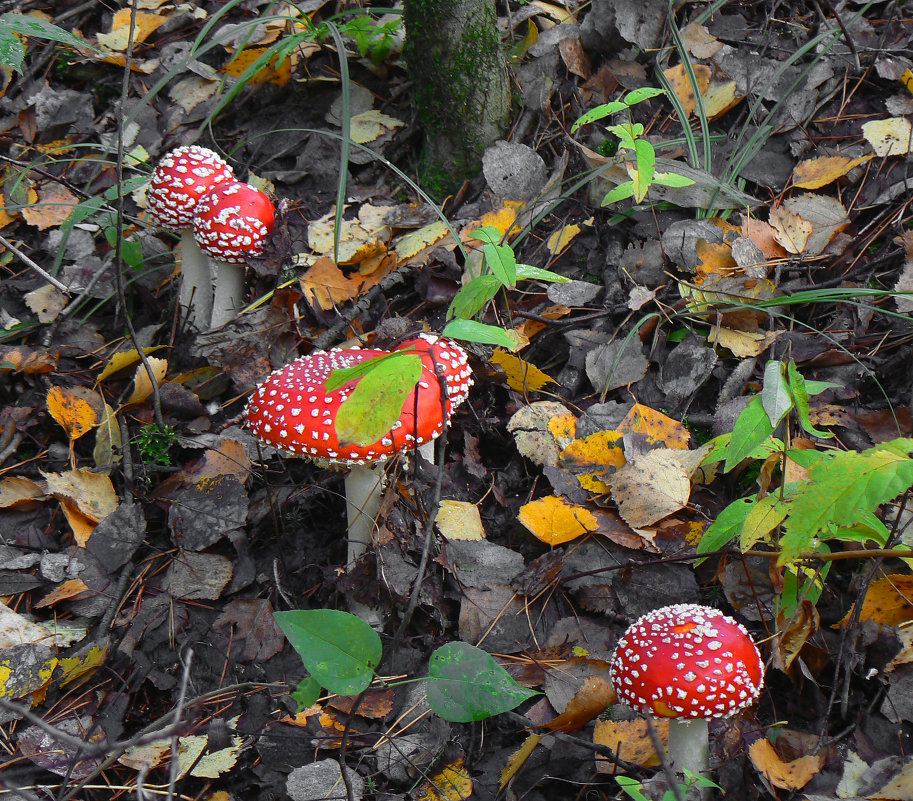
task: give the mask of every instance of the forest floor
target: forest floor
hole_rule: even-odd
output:
[[[518,102],[512,131],[486,155],[484,171],[433,208],[416,190],[421,138],[414,120],[398,15],[371,17],[344,3],[138,3],[136,20],[107,4],[24,0],[0,24],[0,791],[21,799],[481,799],[622,798],[619,775],[635,779],[631,792],[662,799],[667,781],[649,729],[610,690],[608,660],[625,629],[644,612],[676,602],[714,606],[744,624],[761,648],[766,683],[754,707],[710,724],[712,776],[727,798],[913,799],[913,531],[910,527],[913,267],[913,22],[908,4],[881,1],[687,4],[670,17],[666,0],[559,0],[498,4]],[[391,459],[374,537],[364,558],[348,571],[343,473],[261,446],[243,424],[246,398],[274,370],[318,348],[388,345],[443,329],[466,336],[474,386],[451,420],[437,466],[421,459]],[[248,261],[244,313],[217,330],[197,332],[178,303],[180,240],[152,224],[144,195],[151,169],[170,149],[193,142],[211,148],[279,205],[263,254]],[[349,653],[372,682],[360,696],[293,694],[307,671],[273,613],[370,608],[383,650],[378,663]],[[490,654],[511,677],[479,701],[485,677],[460,690],[459,703],[483,705],[475,723],[444,719],[427,705],[429,661],[437,648],[461,642]],[[574,127],[586,111],[628,97],[628,110]],[[603,206],[604,195],[631,179],[642,196]],[[340,124],[348,114],[353,141],[340,183]],[[515,279],[510,260],[555,274]],[[638,163],[617,141],[626,132],[637,140]],[[628,93],[664,82],[667,93],[643,98]],[[487,226],[501,250],[472,235]],[[313,26],[332,18],[342,39]],[[474,275],[480,295],[457,291]]]

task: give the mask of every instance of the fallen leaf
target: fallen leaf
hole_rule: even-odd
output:
[[[45,285],[29,292],[24,296],[24,300],[29,309],[38,317],[39,322],[46,324],[54,321],[62,310],[67,306],[68,296],[56,287],[50,284]]]
[[[551,234],[548,239],[546,244],[548,249],[552,256],[558,256],[568,247],[573,240],[581,232],[581,226],[576,224],[572,224],[563,226]]]
[[[558,383],[534,365],[520,358],[515,356],[500,348],[496,348],[490,359],[492,363],[497,364],[505,373],[509,387],[519,392],[537,391],[549,384]]]
[[[722,48],[723,44],[702,25],[692,22],[681,29],[680,34],[687,49],[696,59],[709,59]]]
[[[70,579],[63,582],[40,600],[34,604],[35,609],[53,605],[60,601],[75,597],[89,590],[88,586],[80,579]]]
[[[664,70],[664,74],[683,107],[687,117],[694,113],[696,106],[696,99],[693,88],[683,64],[677,66]],[[698,86],[698,90],[702,96],[709,87],[712,73],[710,68],[704,65],[692,65]]]
[[[351,137],[354,142],[364,144],[375,141],[386,134],[390,134],[398,128],[406,126],[404,122],[393,117],[384,114],[377,110],[369,110],[351,117]]]
[[[664,444],[667,448],[685,450],[689,448],[691,435],[687,428],[679,421],[642,404],[634,404],[616,429],[620,433],[632,433],[643,434],[651,438],[653,442]]]
[[[442,500],[434,523],[443,537],[449,540],[480,540],[486,537],[478,506],[471,503],[452,500]]]
[[[778,230],[775,237],[783,247],[793,253],[814,256],[821,254],[834,236],[849,224],[849,218],[846,211],[839,201],[834,198],[810,193],[806,193],[797,197],[787,198],[781,205],[771,208],[769,216],[770,223]]]
[[[648,731],[647,722],[641,718],[627,721],[617,721],[601,720],[597,721],[593,738],[595,743],[611,748],[619,759],[649,768],[660,766],[660,759],[654,748]],[[598,772],[614,775],[620,772],[612,761],[602,756],[596,755],[596,768]],[[668,741],[669,720],[654,720],[657,734],[665,747]]]
[[[322,256],[315,262],[299,280],[300,287],[305,298],[312,306],[325,310],[331,309],[338,304],[343,304],[357,297],[364,283],[362,278],[351,278],[345,275],[331,258],[327,256]]]
[[[726,348],[731,351],[733,355],[739,358],[745,358],[757,356],[766,350],[783,331],[740,331],[718,326],[711,326],[708,338],[709,343]]]
[[[863,136],[872,146],[877,156],[882,157],[904,155],[910,152],[911,144],[911,135],[913,135],[913,125],[910,120],[905,117],[893,117],[887,119],[868,122],[862,125]]]
[[[58,183],[54,182],[38,186],[37,202],[23,209],[23,218],[41,231],[61,225],[68,219],[78,205],[79,201],[77,197],[65,187]]]
[[[303,54],[296,49],[284,55],[275,54],[248,76],[247,82],[248,86],[259,86],[266,83],[271,83],[277,86],[283,86],[288,83],[298,62]],[[239,77],[266,55],[270,49],[267,45],[262,47],[248,47],[235,54],[230,62],[218,71],[235,77]]]
[[[47,492],[55,498],[71,502],[80,512],[93,522],[97,523],[116,509],[119,502],[110,477],[105,474],[98,474],[86,469],[79,468],[61,473],[42,473],[47,483]]]
[[[560,437],[552,429],[552,420],[568,417],[576,423],[576,418],[569,414],[566,407],[555,401],[537,401],[522,408],[513,415],[508,422],[507,428],[513,435],[519,453],[539,465],[556,466],[560,450],[573,438],[573,429],[568,440],[563,443],[559,442]]]
[[[543,737],[544,734],[530,733],[519,749],[513,753],[501,773],[499,780],[499,792],[502,791],[525,763]]]
[[[784,761],[777,753],[769,741],[761,738],[750,746],[749,753],[752,762],[758,771],[764,774],[768,781],[777,788],[789,790],[798,790],[805,786],[820,770],[823,764],[824,754],[803,756],[791,761]]]
[[[30,479],[22,477],[8,477],[0,480],[0,508],[11,508],[30,505],[45,498],[45,492],[38,484]]]
[[[598,526],[598,519],[592,512],[584,507],[571,504],[563,499],[555,496],[548,496],[523,505],[519,510],[518,521],[542,541],[553,546],[576,539],[589,531],[595,531]]]
[[[854,168],[870,160],[873,156],[869,155],[854,158],[849,156],[841,156],[824,156],[800,161],[794,169],[792,175],[793,185],[800,188],[815,189],[822,187],[845,175]]]
[[[868,588],[858,616],[860,621],[870,620],[881,625],[896,625],[913,620],[913,576],[901,574],[893,574],[873,582]],[[853,615],[853,609],[834,627],[845,627]]]
[[[153,387],[144,363],[137,367],[134,377],[134,389],[125,405],[128,406],[143,402],[153,394]],[[159,359],[155,357],[146,357],[158,383],[164,380],[169,362],[165,359]]]
[[[109,33],[97,33],[96,39],[100,45],[114,51],[123,51],[127,49],[131,30],[131,9],[123,8],[114,13]],[[137,12],[135,16],[135,26],[133,32],[133,38],[134,44],[145,42],[152,33],[168,21],[168,16]]]
[[[610,705],[617,703],[617,695],[609,680],[605,676],[593,675],[585,678],[582,685],[574,695],[563,712],[557,717],[551,721],[534,728],[547,728],[552,731],[572,732],[578,730],[602,713]]]
[[[67,389],[54,386],[47,392],[47,404],[49,412],[56,422],[64,428],[70,440],[78,439],[98,425],[99,420],[95,409],[86,401]]]
[[[463,801],[472,795],[473,789],[473,781],[468,771],[465,767],[465,759],[461,756],[440,770],[433,774],[419,786],[413,797],[417,801]]]

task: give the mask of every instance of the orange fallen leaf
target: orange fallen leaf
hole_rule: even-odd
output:
[[[519,522],[538,538],[549,545],[558,545],[575,539],[590,531],[595,531],[598,527],[598,519],[592,512],[584,507],[571,504],[562,498],[553,495],[530,502],[521,507],[518,516]]]
[[[80,579],[70,579],[62,583],[36,603],[34,604],[35,608],[40,608],[52,605],[60,601],[75,597],[85,592],[90,588]]]
[[[648,731],[647,722],[641,718],[627,721],[613,721],[601,720],[597,721],[594,733],[594,742],[612,749],[619,759],[645,767],[656,767],[660,765],[660,760],[654,748]],[[598,772],[613,775],[621,771],[607,758],[596,755],[596,768]],[[664,747],[668,740],[669,723],[666,719],[653,722]]]
[[[680,422],[651,408],[641,404],[635,404],[629,411],[616,430],[622,434],[630,432],[644,434],[650,437],[657,443],[663,443],[667,448],[687,450],[690,444],[691,434]]]
[[[820,770],[823,764],[824,754],[803,756],[791,761],[784,761],[779,755],[769,741],[765,739],[760,739],[750,746],[749,753],[752,762],[758,771],[764,774],[768,781],[777,788],[789,790],[798,790],[805,786]]]
[[[696,99],[693,88],[683,64],[664,70],[664,74],[682,105],[687,116],[694,113],[696,106]],[[704,65],[694,65],[693,67],[700,94],[703,95],[709,87],[712,72],[710,68]]]
[[[333,309],[334,305],[344,303],[357,297],[364,281],[360,278],[350,278],[345,275],[331,258],[324,256],[318,259],[299,280],[301,289],[306,299],[310,304],[323,310]]]
[[[549,384],[557,383],[555,380],[534,365],[497,347],[489,360],[500,367],[506,374],[508,386],[518,392],[537,391]]]
[[[913,620],[913,575],[893,574],[873,582],[868,588],[859,613],[860,622],[869,620],[882,625],[893,626]],[[852,610],[834,627],[845,627],[853,614]]]
[[[857,166],[871,160],[872,154],[855,158],[837,155],[839,156],[826,156],[804,160],[798,163],[794,169],[792,175],[793,185],[800,188],[813,189],[822,187],[845,175]]]
[[[574,695],[563,712],[553,720],[533,728],[547,728],[552,731],[572,732],[578,730],[602,713],[608,706],[617,703],[617,696],[613,687],[606,677],[594,675],[586,678],[581,686]]]
[[[49,413],[65,430],[69,439],[73,440],[77,439],[98,425],[98,417],[94,408],[85,400],[74,393],[64,388],[54,386],[47,392],[47,404]]]

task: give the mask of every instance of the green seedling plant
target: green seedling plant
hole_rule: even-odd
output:
[[[710,779],[684,769],[685,782],[678,784],[678,794],[672,789],[666,790],[661,801],[675,801],[679,797],[686,797],[688,790],[692,787],[697,787],[707,790],[713,788],[723,792],[721,787]],[[644,793],[642,782],[628,776],[616,776],[616,781],[624,793],[636,801],[651,801]]]
[[[737,420],[733,431],[712,441],[715,446],[702,463],[704,468],[722,465],[722,471],[728,473],[747,462],[761,464],[762,488],[758,493],[738,499],[725,508],[705,532],[697,550],[699,554],[716,551],[735,539],[743,552],[762,542],[778,548],[778,564],[784,568],[784,589],[780,601],[782,613],[789,616],[803,599],[817,603],[831,562],[825,562],[819,573],[802,564],[812,553],[829,554],[829,542],[873,543],[884,548],[891,533],[876,513],[881,504],[889,502],[913,486],[913,439],[899,438],[862,451],[845,451],[796,448],[791,440],[793,420],[806,434],[826,440],[834,435],[816,428],[811,421],[809,398],[835,386],[831,383],[805,380],[792,360],[767,362],[762,391],[750,401]],[[774,466],[780,467],[781,483],[772,490],[768,479]],[[792,464],[805,474],[801,480],[786,481]],[[775,430],[784,422],[784,438],[775,437]]]
[[[352,696],[362,693],[377,679],[376,672],[382,657],[382,645],[378,633],[356,615],[338,610],[319,609],[278,612],[273,614],[277,624],[300,656],[309,675],[299,683],[292,695],[301,709],[313,705],[319,697],[322,688],[339,695]],[[427,697],[431,709],[443,719],[453,722],[475,722],[511,710],[538,693],[519,684],[485,651],[464,642],[451,642],[435,650],[430,659],[427,680]]]
[[[617,137],[620,150],[629,151],[634,157],[634,162],[626,161],[626,168],[631,180],[621,183],[605,195],[601,205],[607,205],[633,197],[638,204],[644,201],[651,185],[656,184],[671,187],[685,187],[696,183],[691,179],[673,172],[657,172],[655,168],[656,156],[654,147],[643,135],[645,131],[643,124],[629,121],[607,126],[607,130]],[[610,115],[630,110],[634,105],[654,97],[667,94],[663,88],[644,87],[629,92],[623,99],[600,105],[580,117],[572,126],[572,133],[582,126],[604,118]]]
[[[172,464],[170,450],[177,440],[177,433],[173,426],[166,425],[162,426],[153,423],[145,426],[138,432],[134,440],[138,450],[141,460],[145,464],[155,464],[168,466]]]
[[[401,13],[391,11],[391,18],[382,22],[370,15],[366,9],[359,9],[360,13],[338,24],[339,31],[344,36],[350,37],[354,42],[360,56],[364,57],[369,56],[374,66],[380,66],[393,51],[402,35],[403,26]]]

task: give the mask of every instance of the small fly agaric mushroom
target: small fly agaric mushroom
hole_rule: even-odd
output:
[[[762,689],[764,667],[757,647],[744,627],[718,610],[693,604],[677,604],[653,610],[633,623],[619,642],[611,662],[612,682],[618,696],[638,713],[669,718],[669,756],[676,771],[688,770],[695,774],[707,773],[709,764],[708,719],[729,717],[754,703]]]
[[[260,253],[264,240],[273,228],[275,212],[273,203],[265,193],[245,183],[235,181],[219,186],[201,198],[196,206],[193,219],[193,235],[201,250],[214,259],[217,271],[212,307],[211,328],[219,327],[235,317],[243,301],[245,264],[246,256]]]
[[[169,230],[180,231],[182,236],[182,263],[179,302],[182,307],[191,309],[191,320],[198,329],[209,328],[212,306],[212,289],[208,258],[202,252],[194,239],[192,228],[195,209],[200,198],[219,185],[234,183],[236,179],[232,169],[218,154],[206,148],[193,145],[175,149],[166,154],[153,171],[147,195],[148,208],[154,224]]]
[[[365,550],[370,539],[381,498],[382,474],[375,466],[394,456],[430,443],[441,434],[455,407],[467,397],[472,380],[466,352],[453,342],[423,334],[417,339],[403,344],[395,350],[414,350],[421,357],[422,373],[415,387],[405,398],[400,416],[388,433],[370,445],[340,444],[335,427],[336,416],[342,404],[355,389],[356,380],[330,392],[326,392],[325,381],[334,370],[347,368],[391,352],[374,349],[337,349],[315,352],[273,372],[255,391],[244,410],[248,427],[264,443],[287,452],[332,465],[350,468],[345,481],[348,523],[348,568],[352,567]],[[447,387],[446,402],[442,405],[441,378]]]

